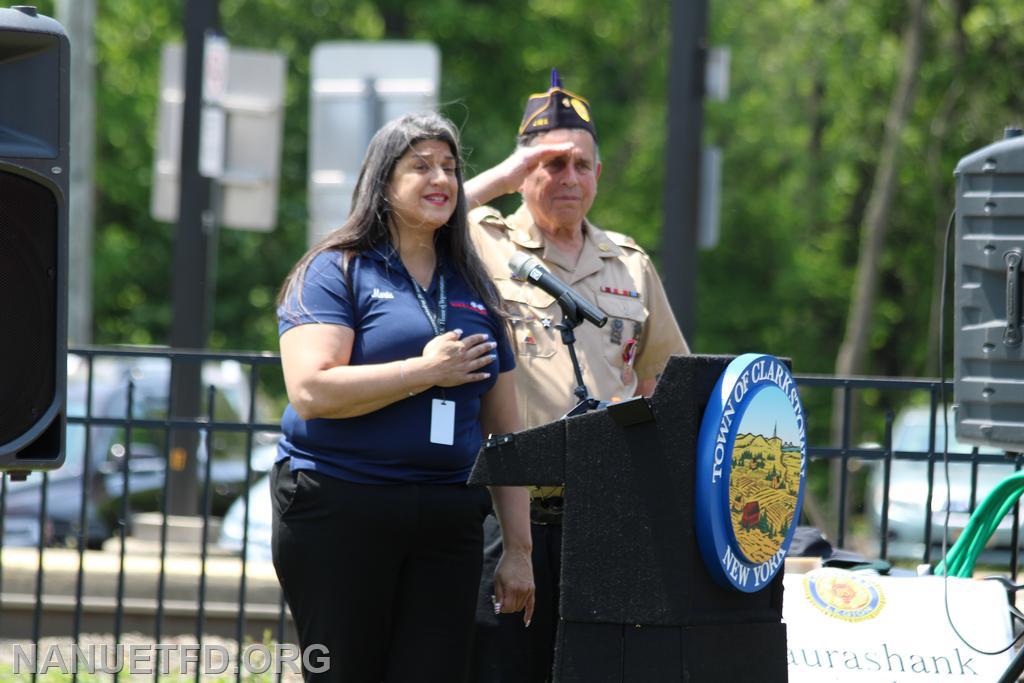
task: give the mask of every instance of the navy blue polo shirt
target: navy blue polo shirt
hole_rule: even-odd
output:
[[[350,418],[301,420],[290,404],[284,412],[278,459],[291,458],[291,469],[310,469],[351,482],[373,484],[413,482],[465,483],[482,441],[479,419],[481,396],[494,387],[498,374],[514,368],[514,358],[500,319],[490,313],[456,270],[440,265],[425,296],[433,311],[437,311],[440,272],[444,272],[448,302],[447,330],[462,329],[463,337],[484,332],[498,342],[495,361],[481,370],[492,374],[488,379],[443,389],[443,398],[456,401],[454,445],[438,445],[429,441],[432,400],[442,397],[442,388],[436,386],[367,414]],[[302,308],[290,301],[278,311],[279,335],[299,324],[340,324],[355,330],[350,365],[385,363],[421,355],[423,347],[435,334],[415,294],[413,281],[395,251],[390,246],[380,251],[369,251],[349,258],[347,280],[341,269],[341,253],[332,251],[319,254],[309,265],[302,289]]]

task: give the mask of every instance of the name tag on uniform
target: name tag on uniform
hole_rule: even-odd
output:
[[[455,402],[450,400],[432,399],[430,439],[431,443],[450,446],[454,444],[455,408]]]

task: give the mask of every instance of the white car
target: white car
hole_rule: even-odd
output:
[[[249,508],[247,560],[271,560],[272,505],[270,489],[269,475],[265,475],[251,484],[247,499]],[[230,506],[222,521],[218,544],[221,548],[237,554],[241,554],[243,545],[243,533],[245,526],[245,497],[239,496]]]
[[[928,461],[899,459],[894,455],[891,468],[888,522],[889,554],[898,557],[923,556],[926,522],[925,508],[928,486]],[[893,452],[913,452],[926,455],[928,451],[931,409],[927,405],[903,409],[893,423]],[[953,543],[964,529],[971,513],[971,462],[950,462],[949,473],[951,495],[949,499],[949,545]],[[931,508],[931,540],[933,544],[941,544],[946,514],[947,495],[943,456],[944,423],[941,412],[936,414],[935,459]],[[999,482],[1014,473],[1012,461],[979,464],[974,509],[978,507]],[[873,465],[865,503],[876,534],[880,535],[884,486],[884,467],[880,460]],[[1008,514],[990,540],[989,546],[1009,547],[1011,538],[1012,516]],[[955,437],[954,413],[950,408],[949,413],[949,454],[971,454],[973,446],[958,442]],[[1003,455],[1003,451],[987,447],[979,447],[979,454],[990,458]]]

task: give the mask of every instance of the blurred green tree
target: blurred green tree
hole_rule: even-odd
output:
[[[792,358],[796,372],[832,372],[853,296],[861,232],[884,138],[886,115],[898,81],[909,4],[875,0],[778,0],[768,3],[715,0],[711,4],[711,42],[732,48],[731,91],[728,101],[708,104],[705,137],[725,150],[719,246],[700,255],[698,326],[695,351],[733,354],[754,349]],[[567,86],[592,101],[605,169],[592,218],[603,227],[633,234],[658,259],[663,186],[669,3],[651,0],[534,2],[438,0],[426,4],[399,0],[220,0],[224,31],[234,45],[285,51],[289,75],[278,228],[269,234],[220,231],[216,299],[210,347],[276,350],[274,300],[279,284],[305,247],[309,55],[316,42],[337,39],[418,39],[436,42],[442,51],[442,110],[462,127],[469,175],[493,165],[511,151],[525,95],[546,88],[548,69],[557,65]],[[1022,92],[1013,76],[1024,57],[1024,4],[1016,0],[944,0],[928,3],[915,98],[897,140],[901,158],[876,273],[878,289],[870,311],[863,372],[885,375],[935,375],[939,240],[953,201],[951,171],[959,158],[997,138],[1003,125],[1020,121]],[[182,37],[183,0],[101,0],[97,25],[97,197],[94,338],[97,343],[166,343],[170,321],[171,246],[175,227],[152,220],[149,211],[160,45]],[[827,439],[828,397],[812,400],[814,439]],[[893,398],[870,394],[866,399],[883,407]],[[39,1],[41,11],[53,14],[52,1]]]

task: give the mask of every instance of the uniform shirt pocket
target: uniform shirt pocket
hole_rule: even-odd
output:
[[[596,304],[609,316],[604,331],[607,340],[605,358],[611,366],[622,369],[627,361],[624,355],[630,340],[635,340],[636,352],[642,343],[643,329],[648,313],[641,299],[612,294],[602,293],[597,296]]]
[[[504,279],[495,279],[494,281],[509,314],[515,352],[521,357],[549,358],[555,355],[561,342],[560,333],[554,326],[561,319],[554,297],[534,285],[520,280]]]

